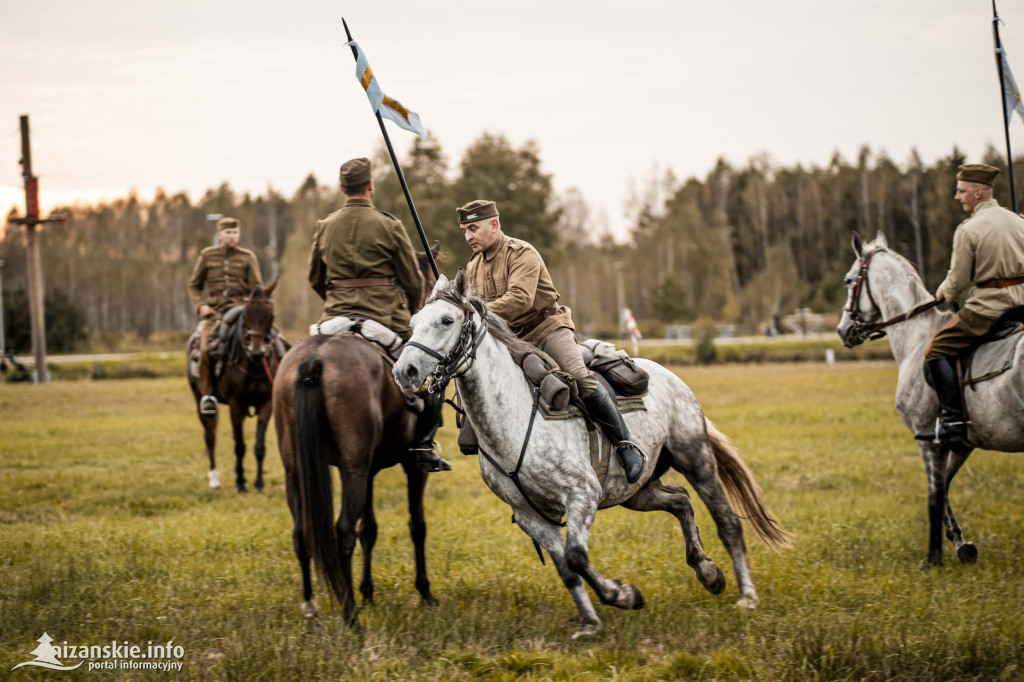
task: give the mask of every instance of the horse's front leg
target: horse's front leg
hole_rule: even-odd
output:
[[[964,541],[962,531],[953,513],[949,500],[949,490],[952,480],[970,455],[973,450],[956,451],[950,450],[946,456],[944,477],[945,481],[945,500],[944,519],[946,536],[953,543],[958,559],[965,564],[973,564],[977,562],[978,553],[977,549],[973,543]]]
[[[407,477],[407,490],[410,534],[414,547],[416,576],[415,581],[415,586],[424,602],[431,605],[437,604],[437,599],[432,595],[426,567],[425,548],[427,529],[424,507],[424,495],[428,474],[415,465],[403,462],[403,467]]]
[[[261,492],[264,488],[263,469],[266,448],[265,443],[265,437],[272,410],[272,401],[268,399],[260,409],[257,416],[257,420],[254,450],[257,468],[257,473],[254,486],[257,492]]]
[[[216,434],[217,430],[219,413],[215,413],[211,415],[205,415],[199,411],[197,397],[197,412],[204,430],[204,441],[208,457],[209,465],[208,476],[210,489],[220,489],[219,475],[216,468],[215,456],[216,446]]]
[[[624,584],[620,581],[607,578],[595,569],[589,559],[588,543],[590,529],[597,511],[597,491],[589,492],[584,489],[570,494],[566,504],[566,560],[570,569],[584,578],[598,596],[602,603],[624,609],[643,609],[644,601],[638,588],[630,584]]]
[[[927,563],[922,565],[922,570],[931,565],[942,565],[942,543],[944,514],[947,504],[946,494],[945,465],[946,458],[944,451],[931,443],[921,442],[919,446],[925,465],[928,484],[927,504],[929,524],[929,545]]]
[[[550,556],[566,588],[569,592],[578,610],[581,622],[579,629],[571,636],[573,640],[586,641],[593,640],[601,630],[601,622],[587,593],[581,575],[570,568],[565,555],[565,542],[558,527],[541,518],[527,506],[515,508],[514,517],[517,524],[526,534],[544,548]]]
[[[236,476],[236,485],[238,493],[247,493],[247,490],[243,466],[243,462],[245,450],[245,445],[243,428],[245,416],[245,408],[237,402],[232,400],[230,406],[235,448],[236,464],[235,468]]]
[[[701,542],[700,533],[695,521],[694,511],[688,493],[684,488],[664,485],[660,480],[651,480],[631,498],[622,503],[622,506],[635,511],[665,511],[676,517],[680,525],[684,539],[686,563],[692,568],[701,584],[712,594],[720,594],[726,586],[726,579],[721,569],[707,556]]]

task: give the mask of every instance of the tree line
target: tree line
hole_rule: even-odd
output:
[[[665,326],[702,319],[735,323],[757,332],[800,307],[823,313],[836,313],[846,297],[842,279],[851,262],[850,237],[854,229],[869,237],[884,230],[891,246],[914,262],[929,288],[934,289],[947,271],[953,231],[965,216],[952,198],[956,169],[966,159],[958,149],[926,166],[915,151],[901,164],[864,146],[854,161],[835,154],[826,166],[779,166],[766,154],[755,155],[740,167],[720,159],[705,177],[680,180],[670,171],[651,173],[629,194],[627,241],[614,241],[577,189],[556,194],[536,142],[515,147],[502,134],[484,133],[453,166],[436,137],[416,138],[400,161],[422,223],[447,255],[438,265],[450,277],[471,257],[456,221],[455,207],[475,197],[498,201],[504,232],[532,243],[543,253],[565,304],[571,306],[580,332],[612,335],[618,328],[617,306],[620,295],[648,335],[660,333]],[[84,335],[148,334],[192,329],[196,321],[185,288],[199,251],[212,242],[216,224],[208,216],[221,213],[241,220],[241,245],[258,253],[265,281],[281,276],[275,297],[279,327],[298,333],[319,316],[320,301],[306,283],[307,259],[315,222],[345,203],[334,178],[324,182],[310,175],[290,197],[271,189],[257,196],[235,193],[226,182],[193,202],[187,194],[158,192],[150,202],[132,196],[98,205],[58,207],[68,221],[42,226],[39,234],[50,324],[62,331],[47,336],[51,351],[69,350]],[[0,241],[8,347],[20,352],[28,348],[24,229],[8,222]],[[420,242],[394,170],[382,145],[374,155],[376,206],[402,219],[416,248]],[[1006,168],[1001,156],[991,147],[979,161]],[[1008,206],[1008,183],[1002,178],[995,189],[1000,204]]]

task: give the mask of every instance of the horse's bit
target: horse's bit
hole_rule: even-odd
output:
[[[884,328],[897,323],[902,322],[939,305],[940,301],[934,300],[921,304],[910,311],[893,317],[889,319],[876,322],[869,322],[863,319],[859,306],[862,289],[866,292],[873,307],[881,313],[881,309],[875,301],[871,292],[868,276],[868,267],[873,256],[881,251],[881,247],[877,247],[867,252],[862,254],[859,260],[860,266],[851,288],[849,307],[845,307],[844,311],[849,315],[852,325],[849,336],[854,340],[860,342],[877,339],[886,336]]]

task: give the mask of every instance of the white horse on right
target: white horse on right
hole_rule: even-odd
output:
[[[887,334],[899,373],[896,395],[896,412],[912,434],[932,430],[939,413],[939,404],[935,392],[926,382],[924,373],[925,349],[932,337],[951,320],[953,314],[936,310],[937,303],[910,262],[889,248],[885,236],[880,232],[874,241],[865,244],[859,235],[854,234],[853,247],[857,258],[845,279],[848,296],[837,331],[846,346],[853,347],[871,338]],[[975,448],[1007,452],[1024,452],[1024,364],[1021,360],[1022,346],[1018,346],[1011,370],[973,386],[964,392],[968,429],[968,442],[952,447],[946,443],[917,441],[925,466],[928,482],[929,545],[927,564],[942,564],[942,530],[952,543],[961,563],[970,564],[977,562],[978,552],[973,543],[966,542],[949,503],[949,489],[951,481]]]

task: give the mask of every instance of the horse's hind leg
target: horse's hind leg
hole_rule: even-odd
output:
[[[437,604],[437,599],[432,595],[427,572],[425,553],[425,544],[427,533],[424,506],[424,493],[428,478],[428,474],[416,466],[402,463],[407,477],[407,490],[410,534],[414,547],[416,576],[415,585],[424,603],[432,605]]]
[[[676,444],[670,448],[675,468],[683,474],[706,506],[716,525],[719,537],[731,558],[742,598],[737,603],[743,607],[754,608],[758,601],[746,556],[746,546],[741,521],[733,510],[717,473],[717,465],[711,443],[705,438],[698,444]],[[678,453],[693,452],[694,456],[686,457]]]
[[[338,549],[341,556],[341,569],[344,592],[341,605],[346,621],[351,625],[355,625],[358,612],[355,602],[352,585],[352,559],[358,535],[358,523],[366,507],[368,484],[368,475],[365,471],[343,470],[341,474],[342,501],[340,514],[336,523],[336,532]]]
[[[667,486],[658,480],[651,480],[630,499],[622,503],[622,506],[635,511],[666,511],[676,517],[680,524],[685,544],[686,562],[694,571],[701,584],[711,593],[718,594],[724,590],[726,582],[723,572],[706,554],[702,545],[692,506],[687,491],[681,487]]]
[[[944,521],[946,536],[953,543],[958,559],[965,564],[973,564],[977,562],[978,554],[977,549],[973,543],[964,541],[962,531],[952,511],[949,500],[949,488],[953,479],[973,450],[964,451],[949,451],[946,457],[945,474],[945,500]]]
[[[245,416],[245,408],[240,405],[235,401],[232,401],[230,408],[232,423],[235,447],[236,464],[235,468],[236,478],[236,485],[238,493],[247,493],[247,488],[244,473],[243,462],[245,450],[245,444],[243,427]]]
[[[524,532],[546,550],[554,563],[561,579],[569,592],[579,613],[581,624],[579,629],[572,635],[572,639],[585,641],[595,639],[601,628],[601,622],[587,593],[581,575],[570,568],[565,555],[565,542],[558,527],[541,518],[529,508],[515,508],[514,520]]]
[[[373,505],[374,489],[372,476],[367,481],[365,503],[362,517],[360,521],[358,534],[363,556],[363,571],[360,589],[364,606],[373,603],[374,585],[372,577],[372,554],[378,535],[378,525],[375,517]]]

